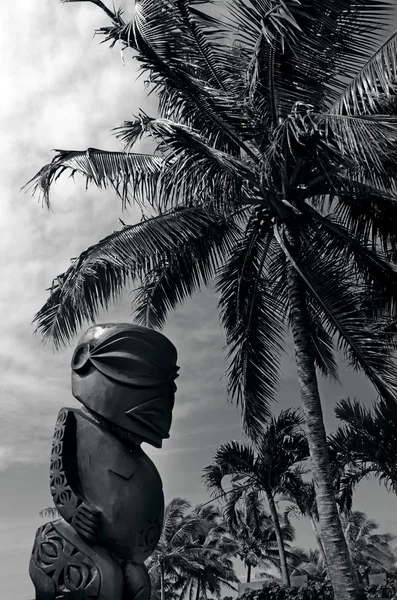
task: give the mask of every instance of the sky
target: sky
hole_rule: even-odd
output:
[[[1,188],[0,211],[0,328],[0,599],[31,600],[34,594],[28,574],[28,563],[36,529],[44,522],[38,512],[51,504],[48,477],[51,438],[58,410],[63,406],[79,407],[70,390],[70,362],[73,346],[56,353],[33,334],[32,318],[45,301],[52,279],[68,267],[69,260],[119,226],[118,217],[130,223],[138,217],[135,209],[123,216],[118,198],[109,191],[85,190],[83,181],[63,178],[53,189],[53,212],[46,211],[29,193],[20,193],[20,187],[51,159],[51,148],[84,149],[91,147],[116,150],[120,147],[109,131],[142,109],[155,115],[154,102],[146,97],[142,79],[137,81],[133,63],[127,55],[123,63],[119,48],[110,49],[92,34],[95,29],[106,24],[106,17],[92,4],[61,4],[54,0],[14,0],[0,3],[0,174]],[[219,326],[215,299],[210,290],[205,290],[177,310],[168,321],[165,331],[178,349],[180,370],[171,437],[160,450],[145,448],[157,466],[163,479],[166,501],[180,495],[194,504],[208,500],[201,478],[202,469],[210,463],[214,451],[223,442],[242,438],[238,412],[227,401],[222,376],[225,370],[223,333]],[[371,480],[358,486],[354,508],[365,511],[379,522],[380,530],[397,534],[396,498]],[[342,397],[355,396],[368,406],[374,399],[374,391],[361,377],[342,371],[342,386],[320,382],[327,430],[332,431],[336,425],[332,407]],[[275,411],[300,404],[293,358],[290,351],[283,361],[283,379]],[[107,314],[100,314],[98,322],[131,320],[131,293],[127,290]],[[315,546],[309,523],[295,521],[298,546]]]

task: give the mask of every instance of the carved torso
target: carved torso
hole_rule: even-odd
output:
[[[108,430],[101,427],[84,412],[70,409],[62,409],[59,414],[54,438],[52,464],[51,487],[55,502],[60,513],[65,519],[70,521],[70,502],[65,502],[65,498],[76,496],[75,505],[84,500],[100,510],[101,514],[97,537],[97,543],[110,552],[123,559],[135,562],[143,562],[153,551],[160,537],[164,511],[164,502],[161,479],[155,466],[139,446],[128,445],[119,440]],[[63,473],[55,472],[53,466],[59,465],[59,457],[57,453],[68,459]],[[63,487],[57,489],[56,482],[63,483]]]

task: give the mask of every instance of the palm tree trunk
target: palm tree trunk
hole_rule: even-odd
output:
[[[300,277],[293,265],[288,265],[288,278],[290,314],[290,318],[300,390],[311,460],[312,469],[316,492],[316,500],[319,518],[320,534],[327,558],[328,574],[334,590],[335,597],[339,600],[356,600],[359,596],[359,590],[358,581],[351,560],[342,528],[335,499],[333,482],[331,478],[326,435],[316,373],[309,334],[309,323],[306,308],[304,291]]]
[[[282,535],[279,518],[273,497],[270,493],[266,493],[267,500],[269,505],[270,512],[275,530],[279,556],[280,560],[280,565],[283,584],[290,588],[290,579],[286,556],[284,542]]]
[[[164,567],[162,563],[160,563],[160,588],[161,600],[165,600],[165,580]]]
[[[327,560],[323,545],[316,520],[315,520],[313,516],[310,520],[315,534],[316,539],[323,562],[325,567],[327,567]]]
[[[247,568],[247,583],[250,583],[251,579],[251,564],[246,564]]]
[[[197,581],[196,599],[197,600],[199,600],[200,596],[201,588],[200,584],[200,580]]]

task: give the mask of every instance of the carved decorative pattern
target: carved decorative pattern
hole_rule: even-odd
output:
[[[150,522],[149,526],[144,530],[139,533],[138,542],[138,547],[142,553],[153,551],[157,544],[160,538],[162,529],[162,524],[155,522]]]
[[[89,598],[94,600],[99,597],[101,578],[99,571],[92,559],[86,555],[58,533],[50,522],[38,530],[33,552],[33,559],[37,567],[49,577],[55,583],[57,591],[56,600],[85,600]]]
[[[52,442],[51,460],[50,467],[50,485],[51,493],[53,497],[55,505],[59,508],[67,505],[76,500],[72,490],[67,481],[62,459],[63,453],[63,448],[65,441],[66,424],[68,416],[68,409],[62,409],[58,415]],[[81,501],[78,501],[76,507],[81,503]]]

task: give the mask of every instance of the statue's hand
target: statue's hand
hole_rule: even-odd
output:
[[[93,543],[96,541],[98,526],[101,512],[87,502],[85,500],[75,511],[71,524],[77,533],[86,540]]]

